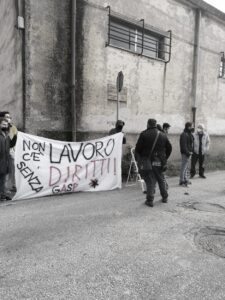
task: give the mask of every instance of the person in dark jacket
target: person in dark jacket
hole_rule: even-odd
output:
[[[8,134],[9,129],[9,125],[7,119],[1,118],[0,119],[0,201],[11,200],[11,198],[5,194],[5,187],[6,175],[7,175],[9,171],[10,155],[10,147],[14,146],[16,142],[16,138],[12,139],[11,141],[10,138]]]
[[[156,127],[159,131],[164,132],[162,126],[159,124],[157,124]]]
[[[189,164],[193,150],[193,141],[192,128],[192,124],[191,122],[187,122],[185,125],[185,129],[184,130],[180,136],[180,144],[181,160],[181,164],[180,179],[179,184],[182,186],[188,186],[186,185],[190,184],[189,177]]]
[[[169,130],[171,126],[169,123],[163,123],[163,127],[162,127],[165,134],[168,134]]]
[[[14,163],[15,151],[15,147],[11,147],[10,152],[10,161],[9,172],[6,179],[6,185],[10,192],[16,192],[15,175],[15,167]],[[0,117],[1,117],[5,118],[8,122],[9,126],[9,130],[8,135],[9,133],[10,140],[16,139],[17,134],[17,130],[16,126],[12,123],[12,119],[10,113],[7,111],[3,111],[1,112],[0,113]]]
[[[165,180],[164,174],[166,162],[170,155],[172,151],[172,147],[167,137],[164,133],[157,130],[157,123],[155,119],[149,119],[147,125],[147,129],[141,133],[138,139],[135,150],[137,162],[141,161],[142,159],[147,160],[149,159],[151,163],[151,168],[144,170],[138,169],[141,176],[144,180],[146,184],[147,190],[146,200],[145,204],[153,208],[154,197],[156,184],[158,182],[159,187],[162,198],[162,202],[166,203],[168,200],[168,189],[167,184]],[[152,152],[153,144],[158,133],[158,137],[155,146]]]
[[[109,132],[109,135],[112,135],[117,133],[122,132],[123,128],[125,124],[125,122],[121,120],[117,120],[115,127],[116,128],[112,128]],[[123,140],[123,144],[126,144],[126,138],[124,134]]]

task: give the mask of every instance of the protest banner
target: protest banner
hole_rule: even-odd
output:
[[[123,134],[119,133],[96,140],[81,142],[66,142],[58,141],[18,132],[18,136],[15,153],[15,172],[17,192],[12,200],[33,198],[51,195],[84,191],[101,191],[112,190],[117,188],[121,188],[121,163]]]

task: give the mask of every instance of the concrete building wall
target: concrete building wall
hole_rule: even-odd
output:
[[[34,134],[61,139],[71,139],[71,109],[70,90],[71,82],[70,78],[71,70],[70,59],[71,47],[70,43],[71,37],[71,1],[51,0],[26,0],[25,10],[26,28],[26,89],[26,131]]]
[[[115,123],[116,115],[116,102],[108,99],[108,85],[114,86],[118,72],[122,70],[124,74],[124,87],[127,101],[120,104],[120,118],[125,121],[128,145],[134,146],[139,132],[146,128],[147,119],[154,116],[160,124],[166,121],[172,125],[171,138],[174,148],[172,159],[177,159],[179,151],[179,134],[182,130],[186,121],[192,120],[193,88],[196,6],[192,5],[194,1],[182,0],[109,0],[104,2],[100,0],[77,0],[77,74],[76,97],[78,140],[93,138],[106,134]],[[70,93],[71,55],[71,1],[49,0],[25,0],[25,95],[23,112],[22,77],[22,36],[15,27],[17,14],[14,0],[0,0],[0,17],[1,31],[0,48],[1,52],[0,63],[0,98],[1,110],[10,110],[19,128],[25,121],[25,132],[60,139],[71,139],[72,122]],[[205,123],[211,135],[213,146],[210,153],[215,156],[224,154],[223,139],[225,132],[225,80],[218,77],[221,51],[225,51],[225,23],[214,15],[203,11],[201,23],[199,72],[197,94],[197,122]],[[143,18],[147,24],[165,31],[172,30],[172,56],[168,65],[161,61],[126,52],[106,45],[108,30],[108,11],[105,6],[109,4],[113,11],[138,20]],[[196,0],[197,5],[203,1]]]
[[[160,123],[166,120],[173,124],[173,132],[177,133],[182,129],[185,121],[191,118],[192,89],[193,55],[193,50],[195,23],[195,11],[184,5],[178,5],[176,1],[160,1],[160,6],[158,1],[130,1],[125,3],[120,1],[107,1],[113,10],[125,15],[129,15],[136,19],[144,18],[146,23],[165,31],[173,30],[172,57],[171,62],[167,65],[163,62],[140,56],[110,47],[105,47],[108,30],[108,11],[102,7],[102,1],[96,1],[89,2],[82,1],[84,6],[83,29],[84,42],[82,46],[83,50],[83,93],[83,102],[82,115],[78,127],[78,131],[107,131],[116,120],[116,103],[107,100],[107,84],[115,85],[117,74],[121,69],[124,74],[124,86],[127,90],[127,104],[122,103],[120,109],[120,117],[126,122],[126,130],[131,133],[136,133],[145,128],[147,119],[151,116],[156,118]]]
[[[199,66],[200,70],[199,84],[197,105],[198,109],[198,119],[206,124],[210,133],[217,135],[225,135],[225,78],[219,78],[220,54],[221,51],[225,51],[225,19],[223,23],[210,18],[211,17],[203,13],[202,20],[200,42],[200,62]]]
[[[192,119],[193,93],[193,81],[195,46],[196,22],[197,6],[192,5],[191,1],[167,0],[151,0],[130,1],[109,0],[105,2],[105,6],[109,5],[113,11],[138,20],[144,18],[145,23],[165,31],[172,30],[172,53],[171,60],[167,65],[163,62],[129,53],[109,46],[105,47],[108,31],[108,10],[104,7],[101,0],[95,0],[85,1],[79,0],[78,15],[82,16],[78,21],[78,52],[82,68],[78,80],[78,88],[82,86],[77,99],[80,106],[78,128],[81,137],[85,139],[103,135],[114,125],[116,117],[116,101],[107,101],[107,84],[115,85],[117,74],[121,69],[124,74],[124,86],[127,90],[127,102],[120,105],[120,118],[125,120],[128,145],[134,146],[137,139],[137,133],[146,128],[147,119],[154,116],[160,124],[166,121],[172,125],[170,138],[174,149],[171,159],[176,160],[180,159],[179,150],[179,135],[184,127],[184,123]],[[225,132],[224,116],[225,104],[225,80],[219,77],[220,51],[225,51],[224,39],[225,23],[203,10],[201,19],[199,68],[197,90],[197,108],[196,123],[204,122],[210,133],[212,144],[210,155],[214,157],[224,155],[223,141]]]
[[[0,3],[0,111],[9,111],[12,115],[14,123],[20,128],[24,127],[23,126],[23,104],[22,81],[22,34],[15,26],[17,22],[17,18],[16,1],[12,0],[1,0]]]

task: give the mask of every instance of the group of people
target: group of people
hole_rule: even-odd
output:
[[[0,201],[6,201],[11,200],[11,192],[16,192],[15,175],[14,158],[16,139],[17,141],[17,129],[15,125],[13,125],[11,117],[9,111],[2,111],[0,114]]]
[[[182,186],[187,186],[191,183],[189,178],[193,178],[196,174],[196,164],[199,160],[199,177],[204,179],[206,178],[204,165],[205,155],[209,151],[210,140],[209,135],[206,131],[203,124],[199,124],[197,127],[197,131],[195,133],[191,122],[186,122],[184,130],[180,137],[180,149],[182,158],[181,161],[180,182],[178,183]],[[189,173],[189,167],[191,161],[191,167]]]
[[[154,196],[157,182],[158,184],[163,203],[168,203],[168,185],[165,178],[165,172],[167,168],[167,161],[171,154],[172,150],[172,146],[168,137],[169,128],[171,127],[169,123],[164,123],[163,126],[159,125],[155,119],[149,119],[147,123],[147,129],[141,132],[135,147],[135,155],[140,175],[144,179],[146,186],[146,205],[153,207]],[[199,160],[199,177],[206,178],[204,171],[204,163],[205,155],[209,148],[210,140],[209,135],[205,130],[203,124],[199,124],[195,133],[191,122],[187,122],[183,131],[180,136],[181,167],[180,172],[180,178],[179,185],[187,187],[190,183],[189,177],[193,178],[196,174],[196,164]],[[14,157],[15,146],[17,138],[17,128],[13,124],[9,111],[4,111],[0,113],[0,201],[4,201],[11,200],[10,193],[16,191]],[[125,124],[123,120],[117,120],[115,128],[110,130],[109,135],[114,134],[122,131]],[[126,144],[126,138],[124,134],[123,140],[123,144]],[[191,163],[190,173],[188,168]]]
[[[142,132],[141,133],[136,144],[135,151],[135,156],[137,163],[139,172],[146,185],[146,199],[145,204],[148,206],[153,207],[154,196],[157,182],[158,184],[163,203],[168,203],[168,185],[165,178],[165,172],[167,168],[167,161],[172,152],[172,146],[168,138],[168,132],[171,125],[165,122],[163,126],[159,125],[155,119],[149,119],[147,123],[147,129]],[[203,124],[199,124],[195,133],[192,122],[187,122],[183,131],[180,136],[181,167],[179,185],[186,187],[191,183],[189,177],[193,178],[196,174],[196,164],[199,160],[199,178],[206,178],[204,171],[204,163],[205,155],[209,148],[210,141],[209,134],[206,132]],[[191,168],[189,172],[190,161],[191,163]]]

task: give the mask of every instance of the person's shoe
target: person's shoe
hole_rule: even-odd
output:
[[[162,203],[167,203],[168,202],[168,198],[162,198]]]
[[[200,178],[206,179],[206,176],[204,175],[199,175]]]
[[[0,200],[1,201],[7,201],[12,200],[11,197],[10,197],[6,195],[1,195]]]
[[[145,203],[146,206],[153,207],[154,205],[153,206],[153,201],[150,201],[146,200]]]
[[[188,186],[187,182],[180,182],[179,185],[183,187],[188,187]]]
[[[187,185],[191,185],[192,183],[192,182],[188,180],[187,182],[186,180],[186,183]]]

